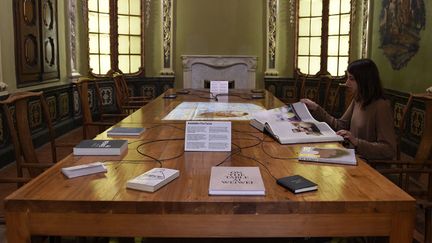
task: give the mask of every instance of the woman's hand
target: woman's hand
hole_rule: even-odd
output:
[[[346,140],[350,142],[355,148],[358,146],[358,138],[354,137],[351,133],[350,131],[344,130],[340,130],[336,132],[336,134],[341,136]]]
[[[313,101],[309,99],[305,98],[304,98],[299,101],[303,103],[307,106],[307,107],[309,110],[314,111],[319,107],[319,105]]]

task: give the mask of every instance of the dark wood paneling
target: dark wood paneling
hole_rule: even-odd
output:
[[[14,23],[16,48],[16,65],[17,87],[23,87],[39,83],[49,80],[58,79],[59,75],[57,24],[57,4],[56,0],[16,0],[14,3]]]

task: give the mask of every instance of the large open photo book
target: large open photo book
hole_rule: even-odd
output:
[[[338,141],[343,141],[342,137],[336,134],[334,130],[325,122],[319,122],[313,118],[305,104],[301,102],[297,102],[285,106],[269,110],[258,112],[253,115],[253,119],[251,119],[250,124],[261,131],[266,130],[282,144],[304,143]]]

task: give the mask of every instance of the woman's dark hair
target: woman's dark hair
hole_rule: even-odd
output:
[[[356,100],[361,102],[363,108],[370,104],[372,101],[384,98],[384,94],[380,78],[378,69],[376,65],[372,60],[368,59],[360,59],[350,63],[347,71],[354,76],[358,87],[356,96]]]

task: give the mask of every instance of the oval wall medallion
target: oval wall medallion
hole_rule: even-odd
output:
[[[426,17],[424,0],[415,0],[411,1],[401,0],[382,0],[382,6],[383,6],[380,17],[380,48],[383,50],[384,54],[389,60],[394,70],[399,70],[407,65],[411,58],[416,55],[419,49],[420,35],[420,31],[425,29]]]
[[[26,24],[30,25],[34,25],[35,23],[35,1],[33,0],[24,0],[22,7],[23,7],[23,17]]]
[[[33,66],[38,63],[37,62],[38,57],[37,52],[37,44],[36,37],[32,35],[27,35],[24,40],[24,59],[27,65],[32,66]]]
[[[44,52],[45,60],[46,64],[47,64],[50,66],[54,65],[55,59],[54,42],[52,38],[50,37],[44,42],[45,48],[44,46],[45,54]]]
[[[44,26],[48,29],[52,29],[53,27],[53,22],[54,24],[53,17],[53,9],[52,2],[50,1],[46,1],[43,6],[43,22]]]

